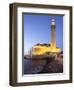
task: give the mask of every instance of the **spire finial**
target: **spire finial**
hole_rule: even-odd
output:
[[[51,20],[51,25],[55,25],[55,20],[54,15]]]

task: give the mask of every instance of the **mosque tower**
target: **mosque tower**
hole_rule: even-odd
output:
[[[51,23],[51,47],[57,48],[56,47],[56,23],[54,18],[52,18]]]

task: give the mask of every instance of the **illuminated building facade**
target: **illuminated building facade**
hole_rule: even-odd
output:
[[[32,50],[32,54],[35,55],[43,55],[47,53],[60,53],[61,52],[61,48],[57,48],[56,45],[56,23],[54,18],[52,18],[51,23],[51,40],[50,44],[38,44],[34,46],[33,46]]]

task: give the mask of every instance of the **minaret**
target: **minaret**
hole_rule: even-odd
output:
[[[55,20],[56,19],[52,18],[51,23],[51,47],[54,47],[55,49],[56,45],[56,25]]]

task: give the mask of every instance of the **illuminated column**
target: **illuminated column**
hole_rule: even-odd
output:
[[[56,25],[55,20],[56,19],[52,18],[51,23],[51,45],[52,47],[56,47],[56,31],[55,28],[56,30]]]

